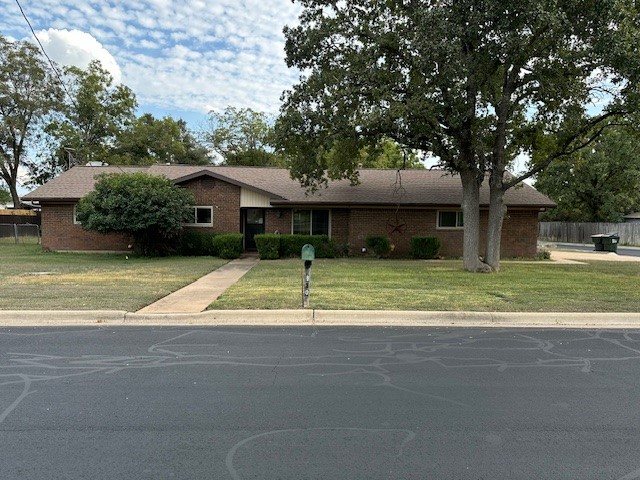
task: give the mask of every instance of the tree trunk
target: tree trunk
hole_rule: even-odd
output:
[[[503,222],[506,212],[506,207],[504,204],[504,191],[502,187],[502,175],[495,179],[492,174],[490,185],[490,202],[488,223],[487,230],[487,239],[485,261],[488,266],[495,272],[500,271],[501,238]]]
[[[480,184],[476,174],[472,171],[466,169],[460,172],[463,190],[463,200],[462,207],[464,219],[463,248],[463,265],[465,270],[472,272],[490,272],[491,268],[486,264],[480,260],[480,250],[479,246],[480,232],[480,219],[479,196]]]
[[[9,183],[9,187],[13,202],[14,206],[14,208],[19,209],[21,206],[21,201],[19,195],[17,191],[17,187],[15,182],[14,182],[10,184]]]

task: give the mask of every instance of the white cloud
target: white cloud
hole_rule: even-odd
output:
[[[92,60],[99,60],[104,68],[112,75],[115,83],[120,83],[122,78],[122,74],[119,66],[114,57],[90,34],[77,30],[59,30],[51,28],[45,31],[36,32],[38,37],[49,57],[54,61],[60,65],[67,66],[74,66],[85,69]]]
[[[187,2],[164,0],[111,0],[107,2],[100,0],[34,0],[22,4],[51,58],[62,64],[73,64],[84,68],[92,58],[98,58],[111,73],[136,94],[141,111],[157,109],[205,115],[212,108],[222,110],[229,105],[241,108],[247,107],[271,113],[277,112],[282,92],[298,80],[298,72],[288,70],[285,63],[283,26],[296,24],[301,6],[288,0],[194,0]],[[24,39],[30,31],[11,0],[0,0],[3,15],[0,19],[0,33]]]

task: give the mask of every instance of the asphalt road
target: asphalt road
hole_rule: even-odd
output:
[[[26,329],[0,328],[0,479],[155,479],[640,479],[640,331],[492,330],[417,328],[190,328]]]
[[[594,252],[594,246],[592,245],[577,244],[563,243],[554,243],[559,249],[566,250],[571,250],[589,252]],[[618,246],[616,254],[626,256],[640,256],[640,248],[636,247],[632,247]]]

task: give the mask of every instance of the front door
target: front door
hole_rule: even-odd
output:
[[[244,220],[244,231],[245,249],[249,251],[256,251],[257,248],[254,237],[256,235],[265,233],[265,220],[264,209],[249,208],[245,210]]]

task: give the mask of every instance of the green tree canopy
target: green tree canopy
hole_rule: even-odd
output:
[[[11,202],[13,200],[10,192],[2,186],[0,186],[0,203],[4,203],[5,204]]]
[[[201,133],[202,139],[222,160],[224,165],[281,166],[285,165],[283,158],[275,152],[271,145],[272,139],[272,127],[268,117],[265,113],[255,111],[249,108],[240,109],[229,106],[221,114],[214,111],[210,112],[207,125]]]
[[[539,175],[535,184],[536,188],[554,200],[559,206],[545,214],[545,220],[584,222],[622,222],[624,215],[640,210],[640,134],[631,128],[622,126],[607,130],[589,147],[554,163]]]
[[[363,147],[359,152],[358,165],[364,168],[397,169],[420,169],[424,168],[424,164],[420,160],[419,155],[413,150],[404,149],[394,141],[388,138],[382,138],[376,145]]]
[[[17,191],[18,169],[26,163],[26,150],[32,143],[35,130],[47,115],[59,106],[62,96],[62,90],[42,59],[36,47],[27,42],[12,42],[0,35],[0,178],[6,182],[15,207],[20,206],[20,199]]]
[[[464,268],[473,271],[499,270],[501,232],[505,211],[503,192],[542,170],[553,161],[587,146],[614,117],[625,114],[640,95],[640,58],[636,53],[640,38],[640,15],[635,0],[391,0],[353,0],[345,3],[328,0],[298,0],[303,7],[298,26],[285,29],[287,64],[305,73],[300,82],[286,93],[276,129],[277,145],[290,155],[292,174],[309,188],[335,178],[357,179],[356,157],[361,148],[388,136],[402,146],[438,157],[443,167],[460,175],[463,190],[464,234]],[[479,187],[488,178],[491,194],[485,253],[480,251]],[[532,159],[526,171],[513,177],[506,173],[519,153]],[[604,107],[587,108],[588,104],[598,99]]]
[[[134,121],[137,103],[134,93],[124,85],[114,85],[112,77],[97,60],[91,62],[86,70],[71,66],[64,69],[68,95],[61,111],[46,125],[45,130],[47,136],[37,161],[31,162],[29,166],[33,184],[42,184],[75,164],[84,164],[91,161],[109,163],[116,140]]]
[[[168,117],[157,119],[150,114],[146,113],[134,120],[131,125],[117,136],[112,154],[109,159],[110,163],[141,165],[157,163],[174,163],[204,165],[210,163],[207,149],[198,143],[187,127],[186,122]]]
[[[155,176],[140,172],[132,173],[104,174],[98,177],[94,190],[81,199],[77,207],[77,218],[85,229],[102,233],[121,233],[133,236],[135,250],[145,255],[154,255],[166,253],[182,229],[182,225],[192,220],[193,212],[189,207],[194,203],[193,195],[188,191],[175,185],[167,178]]]

